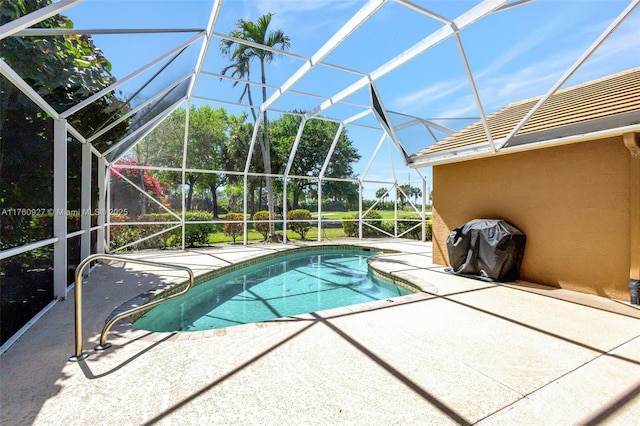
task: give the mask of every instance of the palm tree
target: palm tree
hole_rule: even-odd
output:
[[[226,73],[232,69],[231,76],[240,80],[247,79],[243,90],[239,98],[238,102],[241,102],[246,94],[251,107],[250,109],[255,122],[258,119],[254,108],[253,107],[253,101],[249,83],[250,79],[250,71],[249,64],[250,58],[244,55],[237,57],[235,57],[236,50],[232,53],[230,52],[230,48],[223,47],[223,44],[230,42],[227,40],[221,40],[221,48],[225,54],[230,55],[232,60],[236,61],[221,70],[222,75],[226,75]],[[233,86],[234,87],[238,86],[239,81],[234,81]],[[237,53],[241,54],[242,52]]]
[[[410,195],[413,196],[414,200],[414,204],[417,204],[417,199],[422,196],[422,190],[418,187],[411,187],[410,190]]]
[[[381,199],[382,201],[382,209],[384,209],[385,200],[388,196],[388,192],[387,188],[382,187],[378,189],[375,194],[376,198]]]
[[[402,206],[404,208],[405,200],[407,200],[410,195],[410,185],[408,184],[403,184],[398,186],[397,193],[397,198],[399,198]]]
[[[260,65],[262,88],[262,98],[263,104],[267,99],[265,64],[272,62],[274,58],[274,52],[231,40],[223,39],[220,43],[220,47],[223,54],[228,55],[233,62],[222,71],[224,75],[228,70],[233,70],[232,74],[238,78],[248,80],[240,99],[247,94],[254,120],[258,121],[253,107],[249,84],[250,64],[254,58],[258,59]],[[241,19],[236,22],[236,29],[230,33],[231,37],[270,47],[278,46],[283,50],[287,50],[290,45],[290,38],[280,29],[272,31],[268,29],[273,13],[268,13],[258,18],[257,22]],[[269,213],[269,220],[273,221],[274,205],[274,197],[271,173],[270,145],[268,134],[268,120],[266,109],[263,113],[262,128],[262,135],[260,142],[264,166],[264,171],[266,175],[267,201]],[[275,239],[275,228],[272,221],[269,225],[271,239]]]

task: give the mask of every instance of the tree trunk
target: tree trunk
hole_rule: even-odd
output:
[[[293,192],[293,198],[292,209],[299,209],[299,198],[301,194],[302,190],[299,189],[295,189]]]
[[[275,225],[272,221],[274,218],[274,198],[272,177],[270,176],[271,172],[270,146],[268,132],[268,120],[267,109],[263,113],[263,159],[265,172],[267,195],[267,203],[269,215],[269,239],[272,241],[276,241],[275,230]],[[266,86],[266,79],[264,58],[261,58],[260,62],[261,66],[261,72],[263,103],[266,103],[267,99]]]
[[[146,196],[143,192],[141,195],[140,214],[146,214]],[[140,188],[146,192],[146,187],[144,178],[145,170],[139,170]],[[137,155],[137,161],[138,165],[143,165],[142,158],[139,146],[135,151]]]
[[[248,187],[243,189],[245,190],[243,191],[249,191],[249,201],[248,212],[255,213],[256,209],[255,210],[256,205],[255,200],[255,184],[253,183],[248,183]]]
[[[186,202],[186,211],[190,211],[191,210],[193,194],[194,192],[194,187],[197,180],[199,176],[195,175],[189,174],[187,178],[187,180],[189,188],[187,195]]]
[[[213,218],[218,219],[219,217],[218,204],[217,191],[217,187],[213,186],[209,186],[212,194],[212,210]]]
[[[141,208],[140,210],[142,215],[146,214],[146,196],[145,194],[141,194]],[[144,176],[145,171],[143,170],[139,170],[140,183],[140,187],[145,191],[146,191]]]

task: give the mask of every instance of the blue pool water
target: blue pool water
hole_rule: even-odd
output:
[[[185,295],[162,304],[152,309],[133,324],[139,329],[162,332],[207,330],[257,322],[409,294],[408,290],[368,275],[367,258],[376,253],[359,250],[319,250],[288,255],[237,270],[194,287]]]

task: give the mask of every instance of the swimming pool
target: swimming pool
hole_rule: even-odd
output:
[[[237,270],[213,279],[193,288],[185,295],[162,304],[150,310],[133,323],[137,329],[160,332],[208,330],[268,320],[410,294],[409,290],[376,278],[369,273],[367,259],[377,253],[363,250],[330,250],[324,249],[286,255]]]

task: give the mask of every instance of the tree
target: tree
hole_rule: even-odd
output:
[[[114,83],[115,79],[110,73],[111,65],[89,35],[61,35],[37,37],[7,37],[0,40],[0,58],[6,62],[46,101],[57,111],[63,111]],[[47,115],[4,77],[0,78],[0,207],[16,208],[21,207],[33,209],[52,207],[53,145],[53,122]],[[111,110],[120,110],[123,102],[111,92],[69,117],[67,122],[84,135],[90,135],[112,115]],[[0,26],[51,4],[52,0],[16,0],[0,2]],[[73,22],[65,16],[56,15],[32,26],[36,28],[73,28]],[[80,206],[80,173],[69,175],[69,206]],[[80,150],[69,148],[68,170],[80,170]],[[117,130],[112,136],[119,137]],[[77,143],[69,140],[69,145]]]
[[[339,127],[337,123],[321,120],[308,120],[305,125],[290,172],[291,175],[304,176],[319,176],[332,143]],[[272,122],[270,126],[270,135],[277,160],[276,164],[281,165],[277,172],[283,173],[295,140],[301,120],[297,115],[288,114]],[[340,135],[326,171],[327,176],[338,178],[348,178],[353,177],[352,164],[361,158],[355,147],[344,130]],[[295,179],[287,186],[292,196],[292,209],[298,209],[301,195],[306,191],[317,185],[316,181],[308,179]],[[323,186],[323,193],[325,188],[330,192],[337,182],[333,181],[324,181]]]
[[[229,127],[228,131],[229,137],[227,143],[227,159],[226,170],[230,170],[243,171],[245,167],[248,156],[249,148],[253,131],[253,125],[246,121],[247,115],[243,114],[238,116],[233,115],[229,115],[228,119]],[[229,183],[225,191],[230,198],[237,202],[237,205],[231,209],[239,210],[243,210],[242,203],[243,191],[247,191],[249,198],[249,213],[253,213],[261,209],[260,203],[256,204],[256,195],[258,195],[258,202],[261,198],[259,194],[262,180],[256,176],[247,176],[247,188],[237,188],[237,185],[243,185],[243,176],[236,174],[230,174],[227,176]],[[253,170],[260,172],[264,172],[263,165],[259,155],[254,155],[251,159],[251,166]],[[259,144],[256,149],[261,152]]]
[[[274,57],[274,52],[233,41],[224,38],[220,43],[220,47],[223,54],[228,55],[233,62],[230,66],[223,69],[223,74],[230,69],[234,70],[235,75],[239,78],[245,78],[249,81],[250,64],[253,59],[257,59],[260,65],[262,88],[262,97],[263,103],[267,101],[265,65],[273,61]],[[229,34],[233,37],[270,47],[279,47],[283,50],[289,49],[291,39],[281,30],[268,31],[273,13],[268,13],[258,18],[257,22],[241,19],[236,22],[236,29]],[[267,201],[270,220],[273,220],[274,203],[273,185],[271,175],[270,147],[268,129],[268,120],[267,109],[263,112],[262,127],[262,137],[260,141],[264,166],[264,171],[266,175]],[[275,230],[273,222],[269,222],[270,236],[275,240]],[[244,88],[251,102],[250,89],[247,84]]]
[[[155,166],[178,167],[182,164],[182,152],[184,137],[185,113],[184,109],[178,109],[168,116],[164,121],[142,140],[133,147],[133,157],[141,164],[151,164]],[[155,172],[159,180],[164,183],[168,190],[171,186],[169,183],[177,186],[179,184],[176,180],[173,174],[169,174],[164,172]],[[139,169],[139,181],[141,188],[146,189],[144,184],[143,175],[143,171]],[[175,203],[169,203],[173,209],[180,205]],[[141,210],[144,215],[146,211],[144,203]]]
[[[111,186],[112,206],[114,209],[127,211],[129,217],[134,218],[141,214],[146,214],[147,210],[146,206],[149,204],[153,207],[158,206],[154,203],[150,204],[146,196],[126,182],[121,176],[137,184],[140,176],[142,175],[142,183],[141,188],[145,190],[150,195],[162,205],[169,206],[162,187],[156,178],[150,175],[148,170],[127,168],[130,166],[143,166],[147,164],[137,162],[136,158],[126,157],[121,159],[116,163],[111,172],[112,181]],[[158,211],[158,208],[152,208],[151,211]]]
[[[417,204],[417,199],[422,196],[422,191],[420,188],[411,186],[413,187],[410,187],[410,194],[408,194],[414,198],[414,203]]]
[[[358,203],[360,195],[359,192],[359,186],[356,182],[338,181],[325,181],[323,184],[323,196],[336,203],[344,204],[345,210],[356,210],[358,207]]]
[[[382,187],[378,189],[375,194],[376,198],[381,199],[382,199],[382,203],[384,207],[384,205],[385,200],[388,196],[388,189],[383,187]]]
[[[409,197],[411,193],[410,186],[409,184],[402,184],[404,185],[399,185],[396,192],[397,194],[397,198],[401,200],[401,204],[403,207],[406,201]]]
[[[214,109],[207,105],[201,107],[191,106],[189,114],[189,127],[187,151],[187,168],[194,169],[223,171],[228,161],[228,136],[229,118],[225,109],[221,108]],[[184,125],[186,114],[185,109],[177,109],[166,119],[148,136],[139,143],[139,149],[145,152],[146,162],[155,166],[175,167],[182,164],[184,133]],[[187,211],[192,209],[194,194],[197,188],[202,188],[211,192],[213,201],[212,212],[216,218],[218,213],[217,191],[226,181],[226,175],[222,173],[205,173],[189,171],[185,173],[185,184],[187,188],[187,194],[185,198],[185,207]],[[182,176],[171,172],[161,174],[166,181],[170,181],[175,184],[181,184]]]
[[[23,208],[36,212],[53,207],[53,151],[54,141],[53,120],[6,78],[0,74],[0,209],[14,209]],[[0,58],[4,61],[54,109],[61,112],[109,86],[116,80],[110,73],[111,65],[89,35],[61,35],[59,36],[25,37],[10,36],[0,39]],[[46,247],[10,257],[2,262],[2,291],[0,344],[2,344],[53,298],[51,251]],[[0,249],[6,249],[53,236],[50,217],[23,215],[0,220]],[[121,111],[123,103],[111,92],[69,117],[67,122],[85,136],[90,135],[112,115],[111,108]],[[74,172],[81,169],[81,150],[77,141],[70,137],[67,142],[68,184],[68,207],[80,208],[80,190],[82,174]],[[51,0],[0,0],[0,26],[52,4]],[[56,15],[31,26],[35,28],[73,28],[73,22],[65,16]],[[126,129],[117,129],[111,134],[117,139]],[[38,228],[37,237],[28,230]]]

